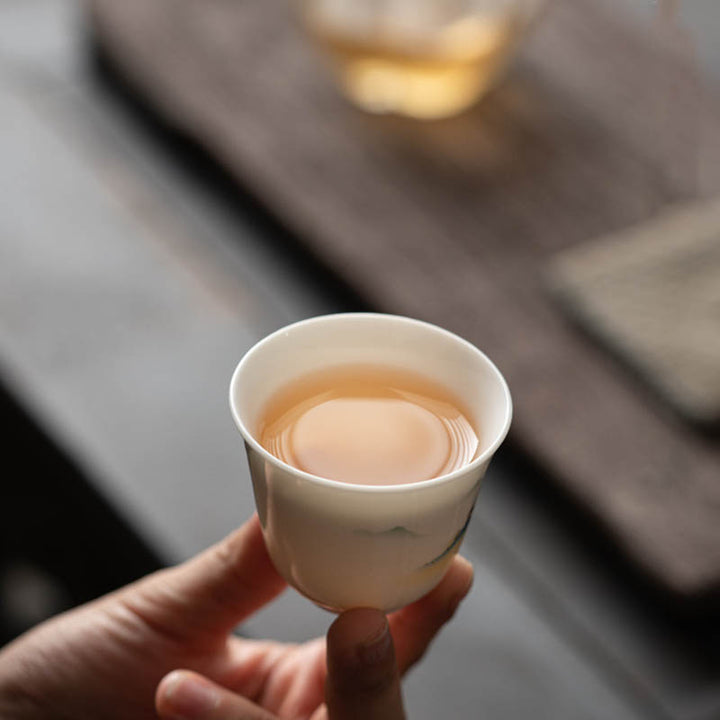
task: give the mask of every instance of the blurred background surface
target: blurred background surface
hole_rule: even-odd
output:
[[[720,716],[720,675],[717,651],[717,444],[714,429],[698,429],[658,388],[639,341],[627,351],[611,318],[599,328],[595,314],[574,311],[598,301],[575,276],[563,310],[544,282],[566,250],[623,241],[627,227],[658,217],[674,206],[706,208],[717,192],[720,173],[714,106],[720,73],[720,11],[715,2],[554,3],[500,86],[475,108],[449,121],[419,125],[363,115],[340,99],[323,63],[286,16],[286,5],[183,2],[161,21],[163,4],[22,0],[0,2],[0,414],[7,453],[0,497],[0,626],[3,642],[46,617],[168,563],[180,561],[222,537],[253,511],[253,500],[242,447],[227,411],[226,386],[238,358],[259,338],[284,324],[320,313],[362,309],[403,312],[442,322],[487,348],[508,374],[520,412],[517,433],[490,472],[463,550],[477,566],[474,593],[405,687],[409,718],[662,718],[708,720]],[[250,635],[298,640],[324,632],[332,617],[288,593],[242,629]],[[555,389],[585,361],[599,379],[597,406],[580,413],[587,396],[581,372],[569,403]],[[681,529],[653,547],[650,515]],[[210,71],[220,79],[210,95],[200,97],[193,82]],[[614,440],[615,430],[635,453],[595,451]],[[690,245],[699,232],[693,219],[679,231]],[[189,36],[198,43],[177,54],[177,43]],[[575,428],[590,427],[593,443]]]

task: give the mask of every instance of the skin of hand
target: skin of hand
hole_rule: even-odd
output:
[[[397,720],[404,718],[399,677],[419,660],[438,631],[450,619],[472,584],[472,568],[466,560],[457,556],[440,584],[424,598],[388,616],[368,608],[349,610],[336,619],[325,637],[299,644],[240,639],[231,632],[239,623],[276,597],[285,587],[266,551],[256,515],[237,531],[187,563],[153,574],[104,597],[49,620],[9,644],[0,653],[0,716],[5,720],[158,720],[270,720],[281,718],[292,720]]]

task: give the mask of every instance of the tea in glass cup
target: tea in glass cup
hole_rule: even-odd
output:
[[[342,91],[357,106],[374,113],[391,113],[418,118],[431,119],[453,115],[473,104],[489,90],[499,76],[543,4],[540,0],[301,0],[302,18],[308,34],[329,59]]]

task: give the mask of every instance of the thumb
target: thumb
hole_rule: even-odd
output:
[[[402,702],[399,673],[395,657],[394,647],[387,620],[380,611],[368,608],[360,608],[346,611],[335,620],[327,635],[327,656],[328,674],[326,684],[326,701],[329,720],[403,720],[405,716]]]
[[[255,515],[239,529],[201,554],[179,566],[153,574],[121,591],[121,599],[151,626],[171,637],[185,640],[202,635],[220,636],[228,633],[245,618],[275,597],[286,585],[275,569],[265,547],[258,519]]]

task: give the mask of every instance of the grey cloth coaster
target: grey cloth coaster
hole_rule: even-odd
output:
[[[676,209],[653,220],[597,242],[563,252],[553,263],[550,275],[551,285],[566,307],[590,331],[630,363],[674,407],[694,423],[720,424],[720,201]]]

